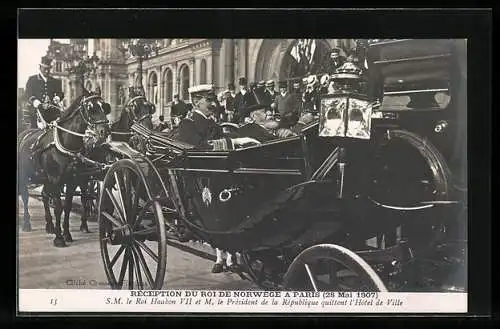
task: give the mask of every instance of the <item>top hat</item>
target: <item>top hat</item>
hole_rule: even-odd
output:
[[[241,77],[239,80],[239,85],[245,85],[246,87],[247,83],[248,83],[246,78],[245,77]]]
[[[41,58],[41,61],[39,65],[42,67],[49,68],[51,67],[52,59],[50,57],[46,56],[45,56]]]
[[[252,112],[261,110],[265,110],[265,111],[269,110],[269,104],[256,104],[242,109],[241,114],[243,118],[244,118],[250,115]]]
[[[280,81],[279,84],[279,88],[287,88],[287,82],[285,81]]]
[[[274,80],[269,80],[267,81],[266,81],[265,85],[268,87],[274,87],[275,83]]]

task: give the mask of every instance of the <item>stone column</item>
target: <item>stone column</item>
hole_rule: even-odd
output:
[[[213,56],[211,55],[206,58],[207,80],[207,82],[215,85],[216,84],[213,78],[213,73],[212,75],[213,69]]]
[[[189,61],[190,76],[189,87],[193,86],[197,84],[195,81],[195,59],[193,58],[192,57]]]
[[[158,96],[158,104],[155,104],[157,108],[156,115],[158,115],[163,112],[164,97],[163,92],[164,94],[164,80],[162,72],[162,68],[161,64],[158,68],[157,84]]]
[[[178,67],[178,63],[176,62],[173,66],[173,70],[172,74],[173,86],[172,84],[173,89],[173,93],[174,95],[179,93],[179,85],[178,78],[179,80]]]
[[[234,83],[235,78],[234,75],[234,40],[232,39],[224,39],[224,85],[226,86],[230,83]]]

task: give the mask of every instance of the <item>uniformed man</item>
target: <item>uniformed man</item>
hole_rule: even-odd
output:
[[[288,92],[287,84],[286,81],[280,81],[279,86],[280,90],[280,94],[276,96],[275,102],[271,105],[278,112],[280,116],[280,128],[288,128],[296,123],[298,119],[299,113],[299,105],[296,100],[295,96]]]
[[[25,110],[25,125],[32,128],[37,128],[37,108],[43,117],[43,121],[50,122],[56,119],[60,116],[60,111],[53,107],[49,107],[49,103],[59,107],[64,95],[62,91],[62,84],[61,80],[56,79],[50,76],[51,64],[52,60],[46,56],[41,58],[41,61],[38,74],[29,77],[26,85],[25,94],[25,99],[27,102],[27,106]]]
[[[243,113],[247,107],[254,105],[257,103],[255,98],[253,94],[248,88],[248,83],[247,78],[243,77],[239,79],[239,85],[240,89],[238,93],[236,94],[235,99],[235,118],[236,122],[243,123],[244,117],[239,113]]]
[[[183,119],[180,123],[174,138],[194,146],[200,149],[213,150],[225,150],[232,149],[238,145],[246,144],[250,142],[259,142],[244,138],[229,138],[224,135],[222,127],[215,122],[210,116],[216,108],[216,96],[212,89],[209,90],[203,89],[192,92],[193,110],[192,117]]]

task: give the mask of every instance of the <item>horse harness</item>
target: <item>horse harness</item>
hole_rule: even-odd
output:
[[[87,126],[86,132],[83,134],[65,128],[59,125],[60,118],[50,123],[48,123],[42,134],[39,135],[31,147],[31,151],[33,152],[32,159],[35,164],[35,168],[40,168],[39,162],[39,158],[42,153],[52,147],[56,147],[59,152],[67,156],[71,157],[76,161],[92,164],[92,165],[103,166],[103,165],[86,157],[81,153],[83,148],[76,151],[70,150],[63,145],[62,144],[57,130],[61,130],[69,134],[80,137],[86,140],[93,138],[97,135],[94,130],[96,125],[107,123],[108,119],[93,121],[88,112],[89,110],[88,105],[89,101],[101,97],[98,95],[92,95],[86,98],[83,98],[77,110],[70,114],[65,120],[72,118],[78,112]],[[41,140],[49,131],[53,131],[53,141],[42,148],[38,148]],[[27,134],[24,139],[29,135]]]
[[[136,114],[134,108],[135,107],[137,106],[136,101],[141,99],[149,103],[147,100],[145,96],[140,95],[134,97],[129,100],[125,106],[125,110],[129,116],[133,123],[140,123],[147,118],[151,118],[155,110],[153,104],[150,105],[151,109],[145,114],[139,117],[138,118]],[[124,132],[114,131],[110,134],[117,135],[126,135],[128,136],[134,134],[131,132]],[[132,105],[135,104],[135,106]]]

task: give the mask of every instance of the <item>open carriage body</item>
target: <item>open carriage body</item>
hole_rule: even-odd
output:
[[[121,142],[110,143],[111,152],[123,158],[111,166],[104,179],[99,205],[101,247],[107,275],[113,288],[123,288],[125,272],[129,275],[129,288],[148,286],[154,289],[162,289],[165,275],[167,230],[188,229],[198,239],[224,250],[241,253],[245,269],[253,281],[267,289],[324,290],[395,290],[414,289],[422,270],[417,257],[429,258],[455,222],[462,207],[452,182],[452,177],[443,154],[427,139],[401,125],[406,123],[391,111],[374,106],[377,92],[361,95],[352,91],[323,97],[321,119],[303,128],[300,135],[229,151],[201,151],[138,125],[133,125],[132,130],[146,141],[146,152],[142,153]],[[439,116],[422,120],[436,130],[434,120],[447,120]],[[149,269],[144,253],[154,261],[153,274]],[[111,252],[110,246],[116,246],[117,252]]]

